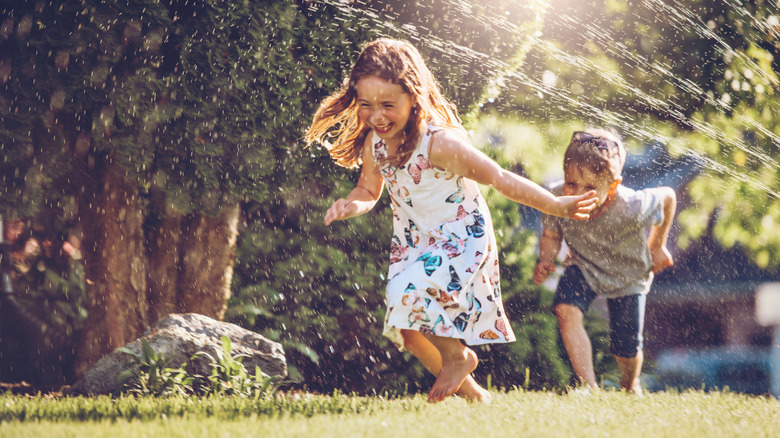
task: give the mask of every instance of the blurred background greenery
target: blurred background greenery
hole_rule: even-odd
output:
[[[223,265],[230,298],[214,315],[258,332],[284,345],[293,385],[317,391],[373,392],[427,389],[433,380],[411,356],[398,352],[381,336],[390,226],[386,197],[366,216],[324,227],[321,217],[329,204],[353,188],[358,172],[336,167],[322,148],[305,149],[300,139],[320,101],[340,86],[363,43],[379,36],[401,37],[417,45],[449,98],[456,103],[475,144],[503,165],[545,185],[562,176],[562,155],[572,131],[589,126],[613,126],[623,134],[632,153],[657,140],[675,157],[692,154],[707,164],[688,189],[678,217],[677,242],[683,248],[702,237],[715,211],[720,212],[713,231],[724,246],[740,245],[760,267],[775,271],[780,261],[778,150],[780,129],[777,107],[780,35],[776,3],[689,0],[668,4],[655,0],[521,1],[432,0],[428,2],[279,0],[224,2],[82,0],[74,2],[23,1],[4,6],[0,35],[0,140],[2,144],[2,217],[55,218],[49,227],[83,237],[86,269],[86,293],[86,327],[108,327],[106,289],[126,298],[127,342],[168,311],[201,311],[182,298],[166,307],[156,300],[156,251],[176,246],[172,270],[185,270],[188,254],[200,250],[182,245],[189,225],[237,206],[234,239],[208,239],[205,248],[226,247],[235,256]],[[553,291],[531,283],[537,233],[522,218],[532,214],[485,188],[500,246],[503,297],[519,341],[505,346],[480,347],[477,380],[499,387],[559,388],[574,383],[550,309]],[[98,205],[120,196],[138,216],[136,232],[118,235],[128,248],[136,241],[135,260],[99,250],[116,244],[90,232],[124,214]],[[599,376],[614,374],[602,319],[589,318]],[[94,352],[85,347],[102,342],[95,328],[67,346],[73,359],[89,364],[111,345]],[[99,284],[114,257],[147,282]],[[65,365],[42,382],[68,383],[80,372]],[[164,240],[161,229],[173,218],[182,222],[179,240]],[[15,379],[25,374],[5,366],[0,379]],[[123,192],[110,194],[106,188],[120,185]],[[195,296],[186,286],[179,294]]]

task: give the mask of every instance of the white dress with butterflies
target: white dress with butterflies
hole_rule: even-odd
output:
[[[497,247],[490,214],[476,182],[446,171],[434,168],[428,159],[429,145],[432,134],[440,128],[430,127],[423,135],[406,165],[398,167],[381,163],[387,152],[384,141],[373,134],[373,153],[391,198],[393,213],[393,232],[386,298],[387,309],[384,332],[400,349],[403,345],[400,329],[408,329],[439,336],[463,339],[469,345],[515,341],[514,336],[501,301]]]

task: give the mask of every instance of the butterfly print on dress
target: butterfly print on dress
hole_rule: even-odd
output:
[[[473,213],[474,219],[474,223],[466,227],[469,235],[473,236],[478,238],[484,236],[484,229],[485,221],[483,215],[477,212]]]
[[[459,277],[455,269],[450,264],[449,269],[450,277],[450,281],[447,287],[447,292],[452,292],[454,291],[459,292],[462,288]]]
[[[495,243],[489,211],[477,185],[465,177],[435,167],[427,157],[432,130],[423,137],[404,165],[396,165],[388,161],[390,151],[387,144],[375,136],[374,155],[389,193],[393,210],[393,237],[391,241],[391,262],[389,271],[387,332],[394,330],[390,338],[400,346],[402,342],[400,330],[411,329],[421,333],[461,338],[469,345],[513,340],[514,336],[504,313],[499,293],[498,276],[494,273],[496,256]]]
[[[423,261],[424,266],[423,268],[426,275],[431,276],[442,262],[442,258],[429,252],[428,252],[418,257],[417,261]]]
[[[409,327],[412,327],[417,321],[426,322],[430,322],[430,317],[426,311],[429,306],[431,301],[429,298],[421,297],[414,284],[409,283],[405,291],[405,294],[402,298],[402,305],[411,307],[411,310],[408,317]]]
[[[390,254],[391,252],[390,260],[390,264],[397,263],[406,259],[406,255],[408,251],[408,247],[402,245],[401,241],[397,236],[393,236],[390,247]]]
[[[448,326],[445,321],[441,314],[439,316],[434,325],[433,329],[434,333],[433,334],[437,336],[448,337],[452,336],[452,326]]]
[[[447,255],[449,259],[453,259],[461,254],[465,246],[465,241],[456,235],[457,234],[452,233],[447,241],[442,244],[442,248],[447,251]]]
[[[412,178],[415,184],[419,184],[421,180],[422,176],[422,170],[428,169],[432,169],[433,167],[432,163],[426,158],[422,154],[418,154],[414,163],[410,162],[408,166],[408,171]]]
[[[450,195],[446,198],[446,202],[451,203],[455,203],[459,204],[463,202],[465,198],[464,190],[463,185],[463,178],[461,175],[457,180],[457,184],[458,190]]]
[[[408,246],[413,247],[411,248],[416,248],[419,241],[419,231],[415,223],[411,219],[407,222],[409,223],[409,227],[404,229],[405,238],[407,242]]]
[[[468,314],[464,312],[461,312],[453,321],[454,326],[461,332],[464,332],[468,324]]]
[[[466,269],[466,272],[470,273],[474,273],[479,267],[482,263],[484,258],[482,257],[483,253],[479,251],[476,251],[475,256],[475,261],[473,265]]]

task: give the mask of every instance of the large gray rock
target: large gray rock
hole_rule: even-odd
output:
[[[242,361],[248,373],[253,374],[257,365],[265,375],[285,378],[287,374],[285,354],[280,344],[269,340],[258,334],[233,324],[218,321],[203,315],[191,313],[187,314],[171,314],[159,322],[140,338],[124,347],[143,358],[142,339],[145,339],[156,353],[171,360],[168,364],[168,368],[178,368],[182,363],[187,362],[187,372],[207,377],[211,372],[211,360],[199,354],[195,359],[189,359],[196,353],[204,351],[216,359],[215,353],[222,350],[222,336],[227,336],[231,341],[231,355],[246,354]],[[101,359],[79,380],[64,392],[68,394],[114,394],[119,388],[117,377],[123,370],[135,366],[131,356],[116,350]]]

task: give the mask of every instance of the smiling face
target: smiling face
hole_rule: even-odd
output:
[[[400,86],[377,76],[367,76],[356,82],[358,113],[359,118],[390,146],[397,147],[403,140],[404,129],[409,120],[414,102],[411,95]]]
[[[564,172],[564,195],[570,196],[583,194],[591,190],[595,190],[598,198],[597,209],[603,205],[607,200],[611,189],[618,184],[614,184],[607,171],[596,172],[585,166],[579,166],[571,164],[565,167]]]

